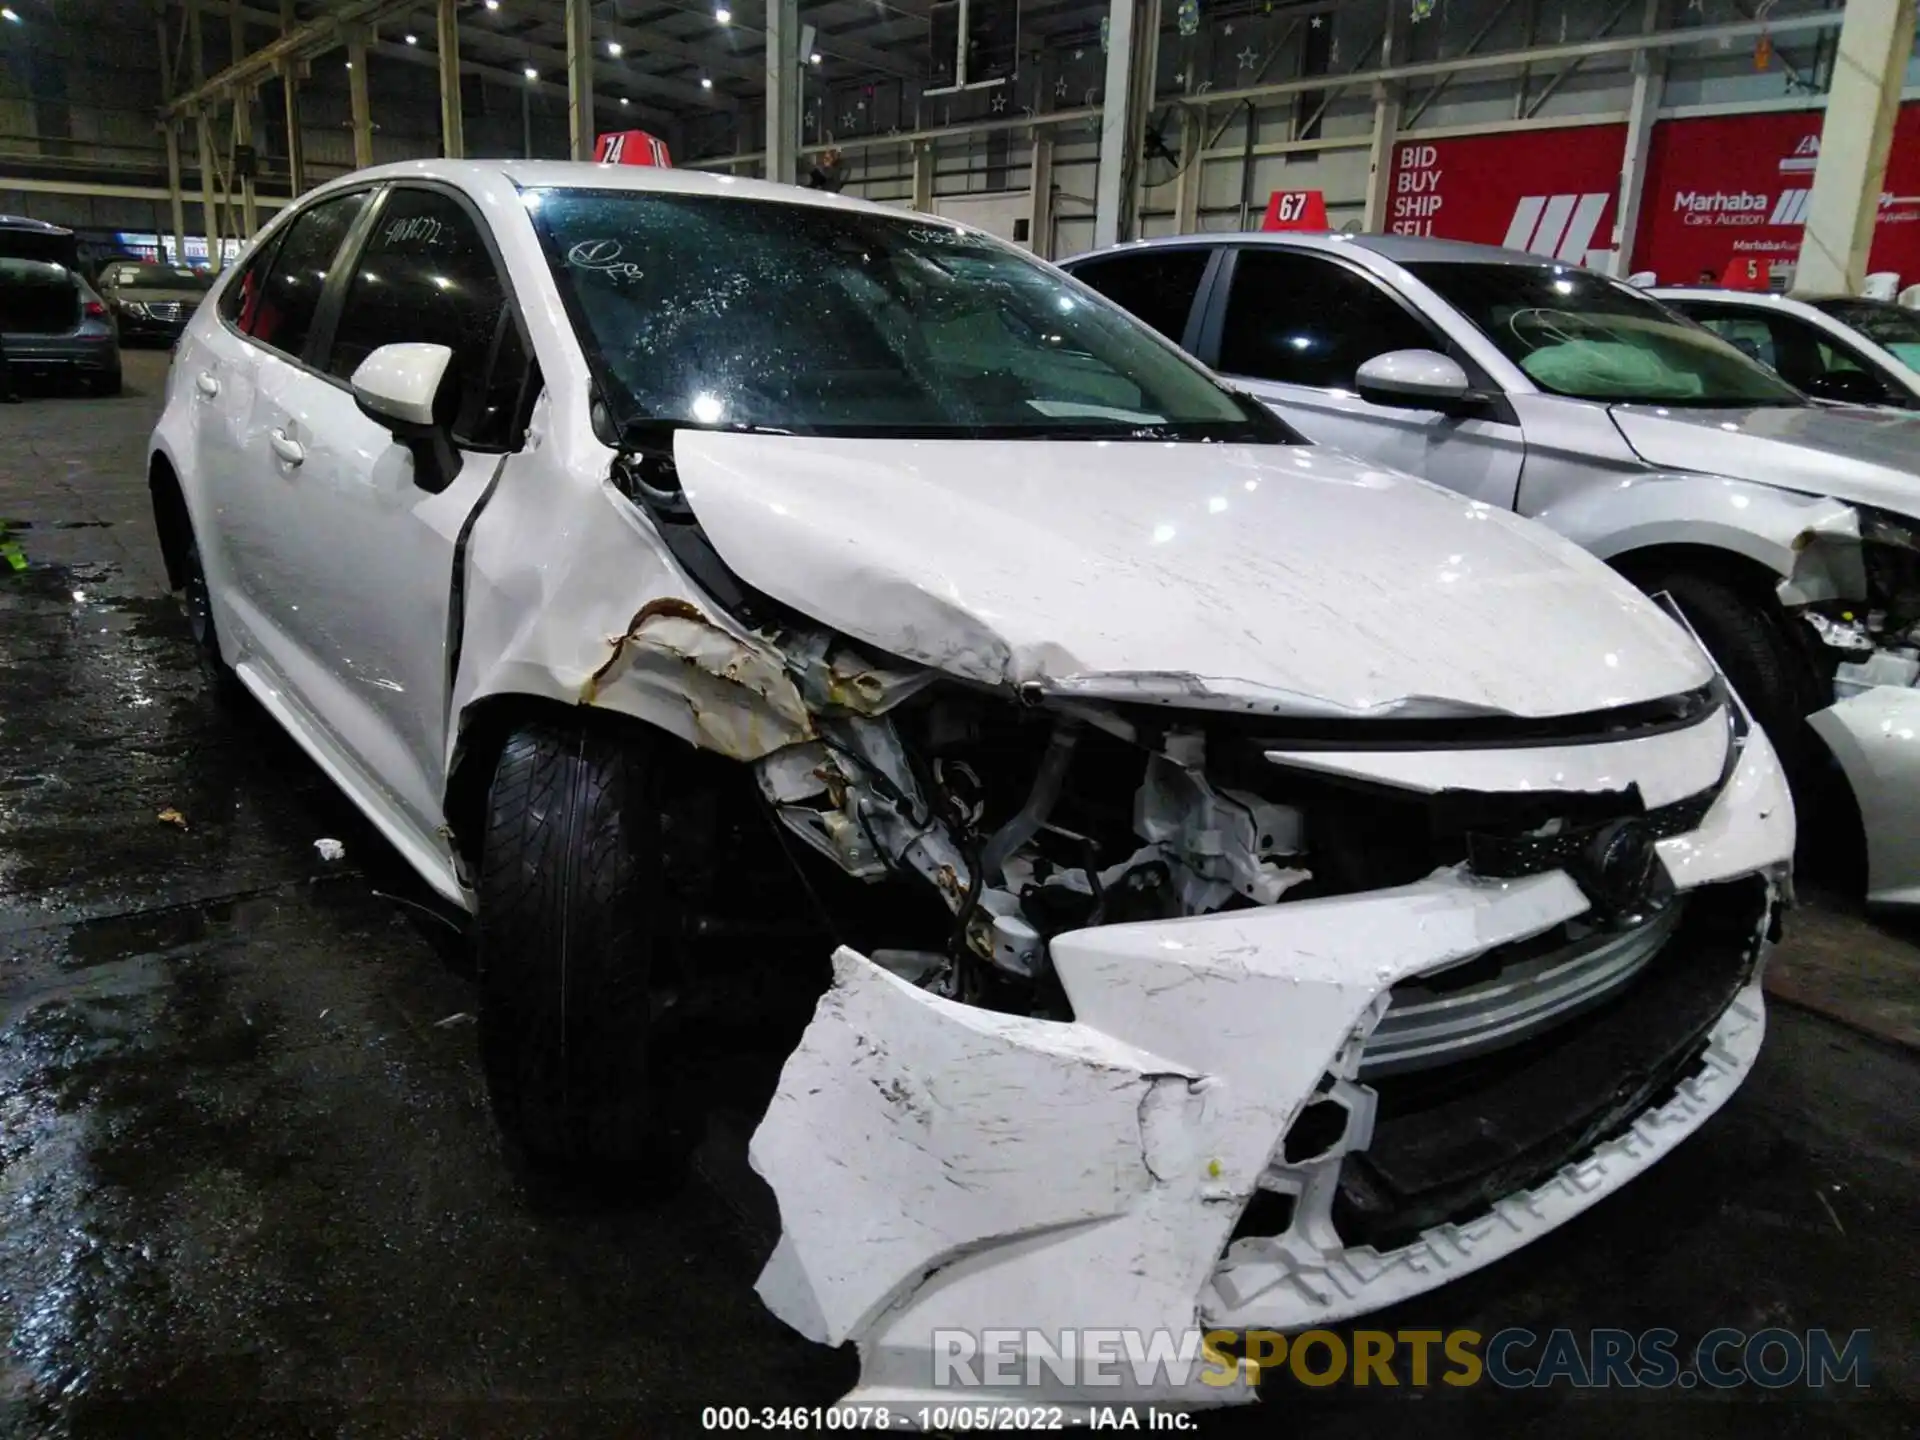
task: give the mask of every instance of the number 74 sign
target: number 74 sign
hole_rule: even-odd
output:
[[[1275,191],[1271,195],[1261,228],[1266,231],[1324,231],[1328,229],[1326,206],[1323,192],[1319,190],[1299,190],[1295,191]]]

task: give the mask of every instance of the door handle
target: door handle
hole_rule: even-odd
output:
[[[202,395],[208,398],[216,397],[220,391],[220,382],[210,372],[201,372],[196,378],[196,387]]]
[[[289,465],[299,465],[304,459],[304,448],[288,436],[284,429],[276,428],[269,432],[270,446],[278,458]]]

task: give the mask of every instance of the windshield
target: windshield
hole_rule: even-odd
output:
[[[875,215],[828,206],[680,193],[567,189],[530,192],[526,197],[561,292],[622,430],[652,424],[740,427],[815,435],[1279,441],[1292,436],[1256,402],[1238,398],[1131,317],[1006,245],[927,217]]]
[[[148,264],[116,263],[106,273],[107,283],[126,288],[157,289],[204,292],[211,287],[213,275],[188,268]]]
[[[1496,263],[1419,262],[1406,268],[1460,311],[1545,392],[1608,403],[1646,402],[1672,406],[1800,405],[1807,403],[1800,393],[1718,337],[1631,288],[1592,273],[1563,266]]]
[[[1892,353],[1908,366],[1920,370],[1920,313],[1892,304],[1856,299],[1836,299],[1815,302],[1816,308],[1854,329]]]

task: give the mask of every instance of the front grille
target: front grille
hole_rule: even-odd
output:
[[[149,317],[161,321],[172,322],[180,319],[182,307],[179,302],[152,302],[147,304],[146,311]]]
[[[1362,1081],[1431,1069],[1518,1044],[1575,1018],[1628,984],[1671,940],[1685,911],[1684,896],[1673,901],[1651,919],[1624,932],[1593,930],[1574,936],[1563,926],[1540,940],[1500,948],[1463,965],[1395,986],[1389,1009],[1366,1043],[1359,1070]]]
[[[1694,1064],[1708,1031],[1753,973],[1769,898],[1765,880],[1748,877],[1692,892],[1670,938],[1633,978],[1584,1014],[1528,1041],[1453,1064],[1372,1081],[1378,1100],[1372,1139],[1366,1149],[1345,1156],[1333,1214],[1344,1242],[1393,1249],[1438,1223],[1468,1219],[1501,1197],[1538,1183],[1649,1107]]]

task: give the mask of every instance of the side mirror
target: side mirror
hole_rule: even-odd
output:
[[[1456,413],[1476,407],[1484,398],[1472,390],[1468,375],[1456,361],[1438,352],[1423,348],[1387,352],[1363,363],[1356,372],[1355,385],[1361,398],[1373,404]]]
[[[1886,404],[1887,398],[1886,388],[1873,376],[1860,370],[1837,370],[1824,372],[1810,379],[1805,388],[1807,393],[1814,398],[1833,402],[1864,405]]]
[[[360,411],[388,431],[413,454],[416,486],[435,494],[445,489],[458,473],[461,463],[450,434],[451,417],[444,413],[453,391],[445,382],[454,354],[448,346],[422,343],[395,343],[377,347],[356,368],[349,384]]]

